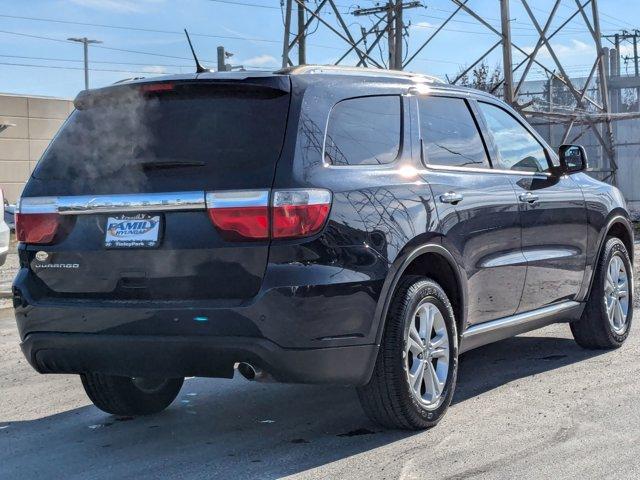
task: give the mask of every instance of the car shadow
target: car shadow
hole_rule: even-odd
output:
[[[135,418],[120,418],[104,414],[91,405],[30,421],[11,422],[0,425],[0,479],[25,478],[44,474],[50,478],[88,477],[93,478],[190,478],[279,478],[323,466],[330,469],[331,463],[406,439],[413,435],[431,435],[435,438],[443,437],[446,432],[436,429],[426,432],[386,431],[368,421],[360,407],[354,389],[345,387],[263,384],[237,379],[231,380],[188,379],[176,402],[166,411],[156,416]],[[509,382],[574,363],[602,353],[582,350],[566,338],[533,337],[529,336],[509,339],[465,354],[461,359],[458,389],[453,402],[457,405]],[[381,465],[391,460],[380,456]]]
[[[573,339],[560,337],[517,336],[464,353],[460,358],[460,363],[458,381],[453,403],[461,403],[470,398],[482,394],[513,381],[549,371],[607,353],[607,350],[586,350],[578,346]]]

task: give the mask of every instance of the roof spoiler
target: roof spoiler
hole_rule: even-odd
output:
[[[287,94],[291,91],[290,79],[285,76],[250,77],[234,78],[219,76],[205,77],[201,75],[196,78],[188,79],[173,79],[169,77],[160,77],[143,81],[134,81],[116,84],[101,88],[81,91],[74,100],[75,109],[81,110],[89,108],[99,102],[103,101],[127,91],[132,92],[138,92],[142,94],[170,92],[186,87],[193,86],[205,88],[212,87],[227,88],[231,90],[246,89],[259,95],[276,96]]]

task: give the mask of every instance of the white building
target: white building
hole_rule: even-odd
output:
[[[69,114],[73,109],[73,104],[71,100],[46,97],[0,94],[0,185],[10,203],[14,203],[21,193],[25,183],[40,156]]]

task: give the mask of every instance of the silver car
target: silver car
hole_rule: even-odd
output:
[[[9,248],[10,236],[10,230],[7,224],[4,220],[5,215],[4,214],[5,205],[4,202],[4,195],[1,188],[0,190],[0,232],[0,265],[3,265],[5,263]]]

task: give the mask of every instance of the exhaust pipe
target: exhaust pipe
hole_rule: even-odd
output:
[[[243,377],[250,381],[265,382],[272,382],[273,378],[265,371],[246,362],[239,362],[236,368]]]

